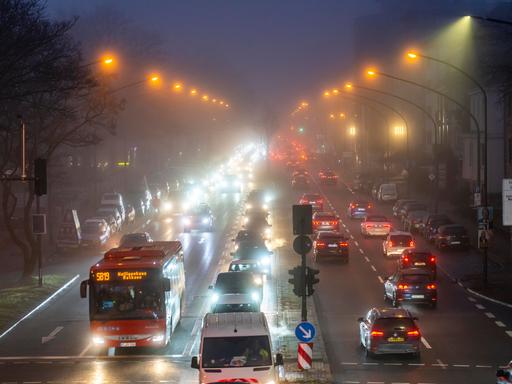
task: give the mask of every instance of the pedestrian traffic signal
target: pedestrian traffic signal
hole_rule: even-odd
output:
[[[37,158],[34,162],[34,191],[37,196],[47,195],[47,159]]]
[[[294,268],[289,270],[288,273],[293,277],[288,280],[289,283],[293,285],[293,291],[295,295],[301,297],[304,295],[305,291],[305,283],[303,275],[302,266],[298,266]]]
[[[320,280],[315,276],[320,272],[319,270],[308,267],[307,266],[306,273],[306,294],[307,296],[311,296],[314,292],[314,285],[318,283]]]

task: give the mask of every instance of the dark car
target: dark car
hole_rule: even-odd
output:
[[[240,230],[237,234],[237,236],[233,239],[232,240],[235,244],[235,249],[238,247],[241,242],[249,242],[262,244],[266,243],[262,236],[258,232],[244,229],[245,230]]]
[[[313,257],[316,262],[322,257],[332,257],[340,260],[345,263],[348,262],[349,256],[349,246],[348,239],[342,233],[333,231],[321,231],[316,234],[313,244]]]
[[[437,304],[437,287],[434,280],[429,272],[422,269],[413,268],[406,270],[400,270],[390,277],[384,283],[384,298],[391,301],[393,306],[396,307],[402,302],[409,302],[423,304],[430,304],[434,309]]]
[[[437,248],[460,248],[465,249],[469,247],[469,237],[467,231],[464,226],[457,224],[449,224],[440,226],[434,238],[434,243]]]
[[[380,309],[374,308],[368,312],[366,316],[358,319],[360,331],[360,343],[364,348],[368,357],[374,354],[410,354],[419,357],[420,353],[421,333],[415,321],[416,319],[408,310],[400,308],[384,308]]]
[[[119,247],[126,248],[140,247],[146,245],[147,243],[154,242],[150,235],[146,232],[142,232],[140,233],[131,233],[123,235],[119,243]]]
[[[339,219],[337,215],[333,212],[315,212],[312,217],[312,226],[314,232],[321,231],[339,231]]]
[[[444,225],[452,224],[453,223],[450,218],[445,217],[447,218],[442,218],[430,221],[426,226],[424,236],[429,242],[434,242],[435,237],[437,234],[438,228]]]
[[[404,205],[411,202],[415,202],[417,200],[409,199],[400,199],[396,201],[392,208],[393,216],[398,216],[400,211]]]
[[[242,241],[238,246],[238,248],[233,252],[231,254],[234,260],[256,261],[260,266],[259,272],[267,275],[271,275],[272,259],[273,252],[268,250],[268,248],[263,244],[254,243],[249,241]]]
[[[349,205],[347,209],[347,216],[351,219],[363,219],[370,213],[373,206],[370,202],[366,201],[358,200],[354,201],[352,201]]]
[[[413,211],[409,211],[407,215],[403,219],[403,230],[411,232],[421,232],[429,215],[428,211],[424,210],[415,210]]]
[[[412,268],[423,269],[429,272],[434,280],[437,275],[436,261],[436,257],[431,252],[427,251],[411,249],[408,249],[403,252],[401,256],[398,260],[398,269],[401,270],[408,269]]]
[[[324,207],[324,199],[320,194],[316,193],[306,193],[304,194],[303,194],[299,201],[299,204],[304,205],[308,205],[306,204],[312,205],[313,210],[318,211],[322,211]]]
[[[245,215],[243,224],[245,229],[259,234],[264,240],[270,240],[272,236],[272,227],[268,220],[269,220],[269,215],[265,212],[257,211],[259,212],[249,212]]]
[[[426,237],[427,228],[428,228],[431,223],[437,220],[449,220],[449,218],[446,214],[442,214],[437,213],[433,214],[428,214],[430,215],[426,218],[424,227],[420,231],[422,235]]]
[[[409,212],[416,211],[427,211],[428,209],[427,205],[423,203],[419,202],[410,202],[403,205],[399,212],[399,217],[401,220],[403,225],[404,218],[409,214]]]
[[[183,217],[184,232],[189,232],[192,230],[205,230],[211,232],[214,228],[214,218],[211,208],[206,204],[201,204],[194,209],[193,209],[191,213]]]

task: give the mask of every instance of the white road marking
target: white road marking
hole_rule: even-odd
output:
[[[355,245],[358,246],[359,246],[359,245],[358,241],[354,241]]]
[[[354,362],[341,362],[342,365],[358,365],[358,363]]]
[[[508,336],[512,337],[512,331],[508,330],[506,332]]]
[[[383,284],[384,282],[383,278],[379,275],[378,277],[377,275],[379,282]]]
[[[463,364],[454,364],[451,366],[459,368],[469,368],[470,366],[471,365]]]
[[[408,363],[408,366],[425,366],[425,363]]]
[[[352,234],[350,235],[351,239],[354,239],[354,236]]]
[[[476,299],[472,298],[473,297],[468,297],[468,300],[472,302],[476,302]]]
[[[421,337],[421,341],[426,348],[428,349],[432,349],[431,345],[428,342],[424,337]]]
[[[370,260],[366,255],[365,258],[366,262],[370,262]]]
[[[82,357],[84,356],[93,345],[91,341],[80,353],[79,356]]]
[[[61,326],[57,326],[53,331],[48,334],[48,336],[43,336],[41,340],[41,343],[44,344],[54,339],[57,334],[65,327]]]
[[[493,319],[495,318],[495,315],[489,312],[486,312],[485,314],[488,318]]]
[[[365,362],[361,364],[364,364],[362,365],[374,366],[379,365],[379,363],[369,362]]]
[[[359,248],[360,253],[363,254],[364,254],[364,253],[363,249]]]
[[[479,304],[475,304],[475,306],[477,309],[484,310],[485,308],[483,305]]]
[[[492,368],[492,366],[490,365],[475,365],[476,368]]]
[[[372,265],[371,264],[371,268],[375,273],[377,271],[375,267]]]
[[[404,364],[402,363],[385,363],[382,365],[389,366],[401,366]]]
[[[506,326],[503,322],[499,321],[495,321],[495,324],[499,327],[505,328]]]
[[[193,336],[197,333],[199,328],[201,325],[201,320],[197,318],[194,324],[193,329],[191,331],[190,335]]]
[[[439,366],[444,370],[446,370],[447,364],[444,364],[440,359],[436,359],[436,360],[438,364],[432,364],[432,366]]]

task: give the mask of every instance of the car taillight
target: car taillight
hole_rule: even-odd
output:
[[[338,243],[340,247],[346,247],[348,246],[348,242],[340,242]]]
[[[316,247],[319,248],[324,248],[326,245],[326,243],[322,241],[317,241],[316,243]]]
[[[384,224],[383,227],[388,228],[392,227],[391,226],[390,224]]]
[[[355,208],[355,205],[351,203],[349,207],[352,209]]]
[[[420,337],[420,332],[417,330],[410,330],[412,331],[408,331],[407,334],[408,337]]]
[[[428,284],[427,287],[428,290],[434,290],[436,289],[436,285],[434,284]]]
[[[330,225],[333,226],[334,226],[338,225],[338,221],[334,220],[336,221],[330,221]]]
[[[406,255],[404,258],[403,256],[403,263],[409,263],[409,259]]]
[[[435,256],[431,256],[430,258],[430,262],[433,263],[437,262],[436,261],[436,260]]]
[[[399,284],[398,287],[398,289],[403,290],[403,289],[407,289],[409,288],[407,284]]]
[[[384,332],[383,331],[373,330],[372,330],[370,334],[371,337],[374,338],[378,337],[382,337],[384,336]]]
[[[317,199],[316,202],[318,204],[322,204],[323,203],[323,199]]]
[[[415,245],[414,241],[411,240],[409,243],[409,247],[414,247]]]
[[[313,225],[317,226],[320,225],[320,221],[314,220],[313,223]]]

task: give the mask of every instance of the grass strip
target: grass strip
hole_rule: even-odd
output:
[[[69,276],[55,275],[47,275],[43,277],[43,286],[38,288],[38,281],[37,277],[32,277],[32,281],[12,287],[0,289],[0,333],[26,314],[38,305],[66,283],[69,279]]]

